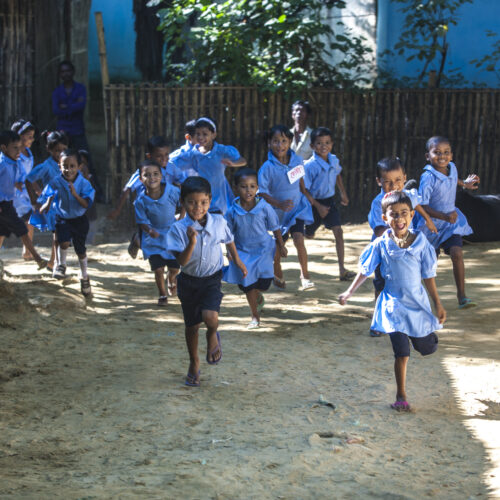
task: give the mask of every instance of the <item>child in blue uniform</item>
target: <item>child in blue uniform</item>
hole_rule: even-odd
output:
[[[250,308],[252,316],[247,328],[251,329],[258,328],[260,324],[260,312],[264,304],[264,297],[262,293],[268,289],[273,279],[273,261],[275,252],[279,251],[282,257],[287,257],[287,251],[281,235],[279,221],[275,211],[264,199],[256,196],[258,189],[257,173],[253,169],[244,168],[235,173],[234,180],[238,196],[225,216],[229,227],[234,236],[234,240],[239,255],[247,270],[245,278],[235,262],[230,261],[229,266],[225,269],[223,278],[226,282],[236,284],[246,295]],[[270,236],[269,231],[273,232],[275,240]]]
[[[57,264],[53,276],[58,279],[64,279],[66,275],[66,263],[67,251],[71,241],[78,257],[81,273],[81,292],[86,297],[91,296],[91,288],[87,270],[86,239],[89,228],[89,224],[86,213],[95,196],[95,191],[89,181],[85,179],[78,169],[81,164],[81,158],[77,150],[68,149],[62,152],[60,158],[60,165],[61,175],[51,179],[45,189],[48,191],[48,199],[40,209],[41,214],[48,211],[53,201],[55,202],[56,218],[55,228],[58,242],[57,257]]]
[[[194,169],[199,176],[206,178],[210,182],[212,191],[212,203],[210,209],[211,213],[225,214],[231,205],[234,196],[225,175],[225,167],[240,167],[246,165],[246,161],[235,147],[222,145],[216,142],[217,128],[215,121],[207,117],[197,119],[195,126],[195,145],[192,149],[177,156],[172,162],[181,170]]]
[[[313,201],[312,196],[307,192],[304,182],[305,171],[303,165],[303,160],[290,149],[293,135],[288,128],[282,125],[276,125],[268,132],[268,144],[269,148],[268,159],[261,167],[258,173],[259,193],[275,210],[278,216],[284,241],[291,235],[298,254],[299,263],[301,268],[301,281],[302,289],[306,290],[315,287],[314,283],[310,279],[307,264],[307,253],[304,241],[304,225],[313,223],[313,217],[311,205],[308,198]],[[286,286],[281,265],[281,254],[277,251],[275,255],[274,268],[274,282],[277,287],[282,288]]]
[[[171,184],[162,182],[162,172],[159,164],[147,159],[140,167],[142,181],[145,187],[145,192],[139,195],[134,203],[135,209],[136,221],[142,231],[141,246],[144,258],[149,260],[151,268],[155,275],[155,279],[159,292],[158,306],[166,306],[168,301],[164,275],[165,265],[168,269],[168,295],[173,295],[176,288],[176,277],[179,270],[179,266],[174,256],[167,251],[166,237],[171,225],[176,221],[175,216],[181,190]]]
[[[437,260],[434,249],[425,236],[420,232],[410,229],[414,213],[410,198],[403,191],[395,191],[385,195],[382,201],[383,220],[388,224],[389,229],[367,246],[359,258],[359,273],[347,291],[339,296],[339,301],[342,306],[380,264],[381,273],[385,281],[385,286],[376,303],[371,328],[390,336],[395,358],[395,374],[397,386],[396,401],[390,406],[397,411],[410,411],[406,393],[406,373],[410,350],[409,343],[410,339],[414,348],[424,356],[433,353],[437,348],[438,339],[434,332],[441,328],[446,318],[446,313],[441,304],[435,283]],[[422,284],[422,278],[433,301],[437,317],[433,315],[427,295]]]
[[[186,341],[190,359],[188,372],[185,383],[189,386],[200,386],[200,363],[198,355],[198,333],[202,321],[206,324],[207,352],[206,359],[209,364],[216,364],[222,359],[222,351],[218,327],[218,316],[222,299],[221,284],[223,261],[221,244],[225,244],[232,259],[246,277],[247,272],[238,255],[231,233],[223,215],[208,213],[211,202],[211,185],[204,177],[188,177],[181,186],[181,202],[186,211],[186,216],[172,225],[167,235],[167,248],[176,258],[181,267],[181,271],[177,278],[177,291],[184,315]]]
[[[40,257],[28,235],[28,231],[24,222],[18,215],[13,202],[16,190],[21,190],[24,173],[19,160],[22,149],[23,148],[20,136],[15,132],[10,130],[0,131],[0,246],[1,249],[4,239],[12,234],[20,238],[23,244],[33,257],[38,265],[38,269],[42,269],[47,266],[47,262]]]
[[[306,174],[306,182],[307,188],[313,199],[312,206],[314,220],[313,224],[307,225],[305,229],[306,238],[313,238],[316,230],[322,225],[327,229],[331,229],[334,236],[336,247],[339,269],[339,280],[344,281],[350,281],[355,277],[355,273],[346,269],[344,263],[344,242],[340,216],[334,203],[335,185],[339,188],[341,199],[341,205],[346,206],[350,203],[345,190],[341,174],[342,168],[337,157],[331,153],[333,146],[333,137],[331,131],[325,127],[318,127],[311,132],[311,147],[313,151],[312,157],[304,163]]]
[[[32,211],[31,201],[24,182],[25,178],[32,171],[34,164],[34,158],[30,148],[34,142],[35,134],[35,127],[31,122],[21,119],[11,125],[11,130],[15,132],[21,137],[22,149],[19,160],[24,176],[23,181],[23,187],[21,191],[16,190],[14,200],[14,206],[19,217],[23,219],[26,225],[28,232],[28,236],[33,242],[34,227],[28,222]],[[33,258],[24,245],[22,255],[24,260],[31,260]]]
[[[455,205],[457,185],[465,189],[477,190],[480,179],[476,174],[469,175],[465,180],[459,180],[456,166],[452,161],[453,157],[451,145],[448,139],[440,136],[433,136],[427,142],[426,147],[427,151],[426,158],[429,163],[425,168],[420,180],[419,194],[422,198],[422,203],[436,225],[438,233],[430,234],[428,230],[423,230],[431,243],[439,254],[441,247],[452,259],[454,277],[456,285],[459,308],[468,308],[477,304],[465,295],[465,272],[462,248],[462,237],[472,233],[472,229],[469,225],[465,216]]]
[[[194,147],[196,143],[195,135],[196,131],[195,124],[196,126],[196,120],[191,120],[186,122],[184,130],[185,134],[184,136],[186,141],[183,145],[171,153],[170,160],[175,164],[177,164],[176,158],[190,152]],[[182,172],[184,173],[186,178],[190,176],[197,176],[198,172],[192,168],[189,162],[179,161],[178,165]]]

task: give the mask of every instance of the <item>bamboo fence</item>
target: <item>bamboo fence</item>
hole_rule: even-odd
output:
[[[365,213],[379,188],[375,180],[375,163],[384,156],[397,155],[403,160],[409,178],[418,178],[425,163],[425,142],[431,135],[444,135],[451,141],[457,166],[461,175],[474,172],[482,178],[482,192],[500,192],[499,163],[500,125],[499,121],[500,91],[490,89],[470,90],[382,90],[359,92],[323,89],[313,89],[305,96],[313,108],[310,126],[328,126],[333,132],[335,154],[339,157],[343,168],[343,179],[351,202],[352,212]],[[194,118],[207,115],[215,119],[218,125],[218,142],[234,145],[247,160],[249,166],[258,169],[266,158],[267,148],[264,138],[266,130],[276,123],[291,124],[290,102],[282,94],[262,93],[256,88],[219,86],[174,88],[156,84],[122,85],[112,84],[105,87],[104,92],[110,178],[109,187],[111,198],[116,200],[128,178],[145,156],[145,145],[148,138],[154,135],[165,135],[176,148],[184,142],[184,123]]]

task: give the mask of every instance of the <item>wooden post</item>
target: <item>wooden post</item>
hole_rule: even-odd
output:
[[[104,30],[102,16],[102,12],[95,12],[95,18],[98,40],[99,48],[99,52],[103,90],[105,86],[109,85],[109,76],[107,60],[106,48]]]

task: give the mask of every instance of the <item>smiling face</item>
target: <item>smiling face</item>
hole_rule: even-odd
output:
[[[31,147],[34,141],[35,135],[35,131],[33,130],[28,130],[20,135],[23,149],[29,148]]]
[[[406,175],[402,169],[393,170],[382,172],[380,180],[377,176],[377,182],[382,188],[385,193],[393,191],[401,191],[404,187],[406,180]]]
[[[290,148],[291,141],[284,133],[276,132],[271,138],[268,144],[271,151],[276,158],[283,163],[286,163],[287,154]]]
[[[448,165],[452,160],[453,158],[451,146],[448,142],[440,142],[432,146],[426,155],[426,158],[434,168],[443,173],[447,172]]]
[[[206,150],[211,150],[213,146],[213,143],[216,137],[216,132],[212,132],[208,127],[197,127],[195,133],[195,140],[198,145],[202,148]]]
[[[185,209],[190,218],[195,221],[199,221],[205,217],[209,209],[211,201],[211,196],[205,193],[201,192],[193,192],[186,195],[182,202]]]
[[[141,180],[148,191],[153,191],[157,189],[161,186],[162,174],[160,168],[156,165],[150,165],[142,167],[141,172]]]
[[[323,135],[325,136],[320,136],[315,139],[314,143],[311,144],[312,150],[324,160],[326,161],[329,153],[331,153],[333,146],[333,141],[330,135]]]
[[[167,145],[163,147],[157,147],[153,149],[152,153],[147,156],[153,161],[159,164],[160,166],[164,168],[167,164],[169,160],[169,157],[170,149]]]
[[[78,161],[76,156],[72,155],[70,156],[62,156],[60,159],[60,169],[63,176],[68,182],[73,182],[76,178],[78,174],[79,170],[79,166]]]
[[[19,159],[22,149],[22,143],[21,139],[16,141],[10,142],[7,146],[3,145],[2,143],[1,148],[2,153],[6,155],[9,158],[15,161]]]
[[[396,203],[389,206],[386,211],[382,216],[383,220],[389,225],[396,237],[401,238],[405,236],[409,229],[415,212],[405,203]]]
[[[240,200],[248,204],[252,202],[255,198],[256,194],[258,190],[258,184],[256,176],[246,176],[240,178],[236,187],[236,191],[240,198]]]

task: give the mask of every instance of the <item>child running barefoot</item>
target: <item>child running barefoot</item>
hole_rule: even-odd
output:
[[[435,283],[437,260],[435,252],[432,246],[421,232],[411,230],[411,223],[415,213],[410,199],[404,192],[396,191],[385,195],[382,201],[382,217],[390,228],[366,247],[359,259],[360,271],[346,292],[339,296],[340,305],[345,305],[350,297],[376,268],[380,265],[381,274],[385,281],[385,286],[376,303],[371,328],[390,336],[395,358],[394,368],[397,387],[396,400],[390,407],[398,411],[410,411],[406,393],[406,371],[410,353],[409,340],[421,355],[428,355],[436,351],[438,340],[434,330],[441,329],[447,315],[441,304]],[[422,285],[422,279],[434,303],[437,319],[432,313],[428,297]]]
[[[272,207],[263,199],[256,196],[258,189],[257,173],[253,169],[244,168],[235,173],[234,180],[238,197],[233,202],[231,207],[225,216],[229,227],[234,235],[235,244],[239,255],[249,273],[244,277],[240,269],[235,262],[230,261],[229,266],[224,273],[223,281],[236,284],[246,295],[250,308],[252,317],[247,329],[254,329],[260,327],[260,312],[264,305],[264,299],[263,292],[268,289],[273,279],[273,262],[275,251],[279,251],[282,257],[287,257],[287,251],[281,235],[278,217]],[[276,243],[267,232],[272,231],[275,237]]]
[[[177,278],[177,291],[184,315],[186,341],[190,359],[188,371],[185,384],[189,386],[200,386],[200,363],[198,355],[198,334],[202,321],[206,324],[207,353],[206,358],[208,364],[215,365],[222,359],[221,341],[218,331],[218,317],[222,298],[221,285],[223,258],[221,244],[225,244],[233,261],[245,277],[247,273],[245,266],[239,257],[231,233],[223,216],[218,214],[212,214],[208,212],[212,200],[210,183],[202,177],[188,177],[181,186],[181,202],[186,211],[186,217],[174,223],[167,235],[167,248],[176,258],[181,267],[181,271]]]
[[[180,190],[171,184],[162,182],[162,172],[159,164],[151,160],[147,160],[140,165],[141,179],[145,187],[145,192],[139,195],[134,203],[135,207],[136,221],[141,230],[142,237],[141,246],[144,258],[149,260],[151,268],[155,275],[155,279],[159,293],[158,306],[166,306],[168,302],[168,295],[174,295],[176,288],[176,277],[179,271],[179,265],[173,255],[167,251],[167,234],[172,224],[176,221],[175,216],[176,210],[179,200]],[[165,283],[165,265],[168,270],[168,293]]]
[[[268,159],[260,168],[258,174],[259,193],[275,210],[278,216],[284,241],[291,235],[298,254],[299,263],[301,268],[301,286],[303,291],[315,287],[314,283],[310,279],[308,268],[308,259],[304,241],[304,232],[305,224],[313,224],[313,218],[311,206],[306,196],[306,190],[303,178],[305,174],[302,158],[295,154],[290,148],[293,136],[289,129],[282,125],[276,125],[268,132],[268,144],[269,148]],[[284,289],[286,285],[281,266],[281,252],[277,249],[274,262],[274,284],[278,287]]]
[[[333,139],[331,131],[325,127],[318,127],[311,132],[311,147],[314,155],[304,163],[307,188],[311,196],[309,200],[312,206],[314,220],[313,224],[307,225],[305,229],[305,238],[314,238],[315,231],[323,224],[326,229],[331,229],[335,240],[339,270],[339,280],[344,281],[350,281],[355,277],[355,273],[346,269],[344,263],[344,241],[339,212],[337,210],[334,202],[335,186],[339,188],[342,206],[348,206],[349,200],[340,173],[342,168],[337,157],[331,153],[333,146]]]
[[[90,297],[92,293],[87,270],[86,239],[89,228],[89,222],[85,213],[94,199],[95,191],[91,185],[80,172],[81,158],[77,150],[67,149],[60,154],[60,165],[61,175],[51,179],[45,189],[49,192],[49,197],[40,209],[40,213],[48,212],[53,200],[55,201],[56,219],[55,227],[58,244],[56,266],[53,276],[58,279],[64,279],[66,275],[66,265],[67,251],[71,241],[78,257],[81,273],[81,292],[86,297]]]
[[[423,230],[429,240],[439,254],[441,248],[451,257],[454,277],[456,283],[458,304],[461,309],[475,306],[477,304],[465,295],[465,272],[462,248],[462,237],[473,232],[464,215],[455,205],[457,185],[470,190],[477,189],[480,179],[476,174],[469,175],[465,180],[459,180],[456,166],[452,161],[453,157],[451,145],[447,137],[433,136],[426,143],[426,158],[429,163],[424,169],[420,182],[419,193],[422,198],[422,203],[437,227],[437,234],[431,234],[425,229]]]
[[[35,249],[31,240],[28,235],[28,230],[24,222],[18,215],[14,207],[13,201],[15,196],[15,190],[22,190],[22,182],[24,175],[19,159],[22,148],[21,138],[17,133],[10,130],[0,132],[0,246],[1,249],[4,239],[12,233],[19,237],[25,247],[30,253],[38,265],[38,269],[41,270],[47,266],[47,261],[42,258]]]

